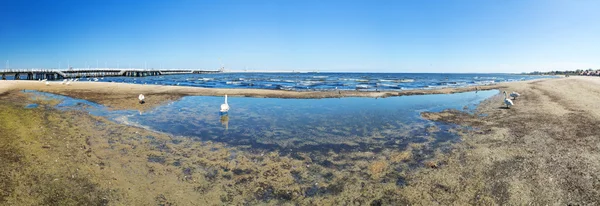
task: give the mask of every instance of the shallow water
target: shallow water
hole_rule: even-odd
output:
[[[369,151],[376,152],[386,148],[402,148],[411,143],[429,142],[434,145],[438,142],[458,140],[458,136],[448,131],[456,126],[424,120],[420,116],[420,112],[429,111],[440,111],[445,109],[472,110],[481,101],[498,93],[497,90],[486,91],[446,94],[391,97],[387,98],[291,99],[229,97],[230,111],[226,114],[220,114],[218,106],[224,102],[222,97],[188,96],[179,100],[143,113],[130,110],[109,110],[104,106],[87,101],[64,96],[32,91],[28,91],[36,94],[37,98],[48,98],[60,100],[56,107],[60,109],[81,109],[98,116],[104,116],[114,121],[149,128],[157,131],[209,141],[223,142],[233,146],[239,146],[250,149],[277,151],[284,153],[299,151],[311,152],[346,151]]]
[[[100,78],[99,81],[110,82],[120,82],[140,84],[173,85],[213,88],[248,88],[282,90],[308,91],[317,90],[362,90],[369,91],[382,90],[393,91],[423,89],[435,89],[451,87],[461,87],[479,85],[488,85],[503,82],[519,81],[543,78],[554,78],[550,76],[519,75],[513,74],[451,74],[429,73],[221,73],[219,74],[198,74],[172,75],[141,77],[110,77]],[[82,77],[82,81],[90,81],[91,79]]]
[[[109,110],[106,106],[85,100],[73,98],[66,96],[48,93],[35,91],[31,90],[25,90],[24,93],[30,93],[35,94],[32,98],[35,100],[57,100],[60,102],[53,107],[62,110],[70,110],[74,109],[79,110],[84,110],[95,116],[103,116],[109,119],[114,120],[121,118],[125,116],[129,116],[133,115],[137,113],[137,111],[129,110]],[[25,108],[35,108],[33,107],[28,107],[29,105]]]

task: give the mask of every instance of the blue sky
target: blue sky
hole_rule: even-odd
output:
[[[42,67],[47,68],[66,67],[68,61],[73,67],[95,67],[97,60],[100,66],[121,67],[156,68],[163,67],[217,69],[222,61],[228,69],[277,70],[361,71],[370,72],[516,72],[540,70],[600,68],[600,1],[594,0],[557,1],[553,0],[482,0],[348,1],[277,0],[271,1],[194,1],[90,1],[2,0],[0,4],[0,60],[9,60],[12,68]]]

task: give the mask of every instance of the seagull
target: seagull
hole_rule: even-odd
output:
[[[510,95],[511,98],[512,96],[514,100],[515,99],[520,96],[520,94],[516,92],[513,91]]]
[[[506,104],[506,108],[511,108],[509,107],[514,105],[514,104],[508,97],[506,91],[503,92],[505,96],[504,103]]]
[[[227,101],[227,95],[225,95],[225,100],[224,104],[222,104],[220,108],[220,112],[224,113],[228,112],[230,108]]]
[[[143,94],[140,94],[138,98],[139,99],[139,103],[142,104],[146,103],[144,101],[145,98]]]

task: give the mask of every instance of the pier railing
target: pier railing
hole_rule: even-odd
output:
[[[125,69],[105,68],[85,69],[78,68],[65,70],[53,69],[37,69],[8,69],[0,70],[0,74],[2,75],[2,79],[5,80],[7,75],[14,75],[15,80],[23,79],[21,75],[27,75],[24,79],[31,80],[46,79],[51,80],[69,78],[92,77],[100,77],[123,76],[136,77],[153,76],[164,75],[187,74],[212,73],[218,73],[222,71],[180,69],[159,69],[161,70],[153,69],[137,69],[133,68]]]

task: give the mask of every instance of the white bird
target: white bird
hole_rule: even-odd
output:
[[[514,105],[514,104],[508,97],[506,91],[504,91],[505,99],[504,98],[504,103],[505,103],[507,108],[511,108],[509,107]]]
[[[511,98],[512,96],[514,100],[515,99],[520,96],[520,94],[516,92],[513,91],[510,95]]]
[[[65,84],[68,86],[70,86],[71,81],[70,83],[70,81]]]
[[[49,86],[50,85],[49,82],[45,82],[46,86]]]
[[[140,104],[143,104],[144,102],[144,100],[145,98],[143,94],[140,94],[138,97]]]
[[[67,79],[65,79],[60,83],[64,85],[67,81]]]
[[[226,113],[224,112],[228,112],[230,108],[227,101],[227,95],[225,95],[225,99],[224,104],[222,104],[220,108],[221,108],[220,111],[221,112]]]

